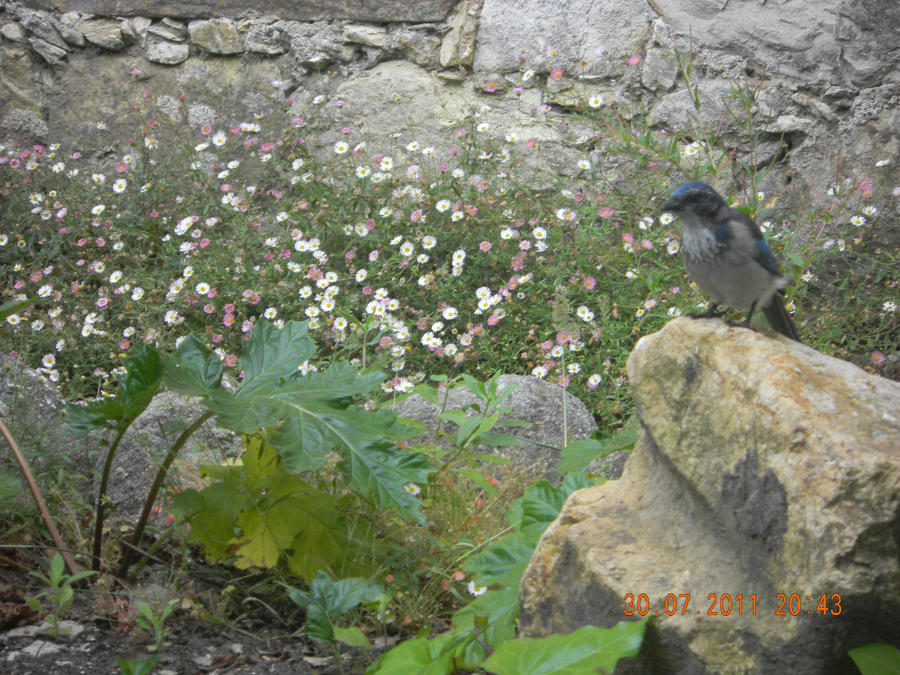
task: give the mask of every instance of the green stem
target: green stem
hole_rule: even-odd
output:
[[[127,423],[118,433],[107,453],[97,497],[93,543],[91,569],[95,571],[99,571],[102,542],[103,525],[105,518],[105,507],[106,493],[113,460],[117,449],[129,425]]]
[[[132,547],[138,547],[151,512],[153,505],[165,479],[169,468],[180,450],[189,438],[202,424],[213,416],[212,412],[206,411],[191,423],[179,436],[167,454],[157,474],[151,487],[131,540]],[[123,548],[121,562],[116,576],[124,579],[134,559],[134,552],[132,548]]]

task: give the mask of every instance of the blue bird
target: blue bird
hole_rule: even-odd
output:
[[[714,304],[704,316],[717,316],[716,310],[720,304],[747,311],[747,316],[742,325],[748,326],[755,310],[762,309],[772,329],[799,342],[799,334],[781,300],[787,280],[780,275],[779,267],[757,224],[746,214],[729,206],[721,196],[708,184],[694,180],[676,188],[660,209],[675,215],[683,222],[682,248],[688,275],[713,299]]]

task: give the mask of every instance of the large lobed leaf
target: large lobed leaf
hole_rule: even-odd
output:
[[[223,372],[223,366],[221,361],[215,354],[209,353],[193,335],[189,335],[183,340],[174,354],[163,356],[165,386],[171,390],[189,396],[208,396],[215,390],[219,388]]]

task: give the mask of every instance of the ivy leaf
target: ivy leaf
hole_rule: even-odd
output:
[[[83,435],[95,429],[107,428],[122,431],[145,409],[155,394],[160,384],[163,371],[162,361],[154,348],[143,343],[138,343],[130,352],[124,363],[126,373],[119,381],[118,393],[115,397],[98,399],[84,406],[70,404],[66,408],[66,420],[69,426],[69,432],[75,435]]]
[[[223,364],[216,355],[207,351],[193,335],[188,335],[181,343],[175,353],[171,355],[164,355],[162,359],[164,366],[164,383],[166,387],[173,391],[189,396],[207,396],[214,390],[219,388],[223,370]]]
[[[623,621],[610,628],[584,626],[567,635],[554,634],[543,638],[520,638],[507,641],[497,647],[492,655],[481,664],[483,668],[498,675],[520,675],[525,672],[531,675],[594,675],[598,672],[612,672],[620,658],[637,656],[642,642],[647,619],[636,621]]]

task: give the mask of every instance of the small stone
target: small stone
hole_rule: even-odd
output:
[[[248,51],[255,53],[259,53],[269,55],[276,55],[286,53],[286,48],[282,41],[282,32],[277,28],[273,26],[254,24],[246,29],[245,38],[245,45]]]
[[[0,27],[0,35],[9,40],[15,42],[24,42],[26,39],[26,34],[23,28],[17,23],[8,23]]]
[[[34,51],[40,55],[43,59],[52,65],[58,63],[61,59],[65,58],[68,52],[64,49],[57,46],[40,38],[35,37],[27,39]]]
[[[352,24],[344,26],[343,39],[347,42],[354,43],[372,47],[381,48],[384,46],[387,32],[386,28],[379,26],[360,24]]]
[[[148,38],[145,50],[145,56],[149,61],[166,65],[176,65],[185,61],[189,56],[190,49],[188,44],[184,43],[174,43],[164,40],[156,38]]]
[[[82,25],[84,36],[88,42],[104,49],[112,51],[119,51],[124,48],[125,44],[122,33],[120,23],[117,21],[102,19],[85,21]]]
[[[134,40],[143,43],[146,39],[149,28],[152,22],[149,18],[143,17],[133,17],[125,20],[122,23],[123,34],[131,40],[130,36],[134,34]]]
[[[183,29],[179,30],[173,28],[163,23],[158,23],[156,24],[152,24],[148,29],[148,33],[155,35],[174,42],[182,42],[187,38]]]
[[[42,12],[32,12],[24,14],[24,18],[20,16],[21,24],[25,28],[38,38],[58,48],[62,49],[66,49],[66,43],[53,26],[49,20],[48,15]]]
[[[206,51],[215,54],[237,54],[243,51],[239,34],[231,20],[225,19],[218,19],[214,20],[194,21],[187,26],[193,43]]]
[[[55,26],[65,41],[70,44],[79,47],[83,47],[85,43],[85,39],[81,27],[81,21],[78,14],[71,12],[67,12],[61,16]]]
[[[21,650],[21,652],[29,656],[35,657],[40,656],[44,656],[57,653],[62,650],[62,646],[49,641],[37,640]]]
[[[641,74],[642,84],[649,89],[657,91],[669,91],[674,85],[679,72],[679,67],[677,61],[670,51],[654,47],[647,50]]]

